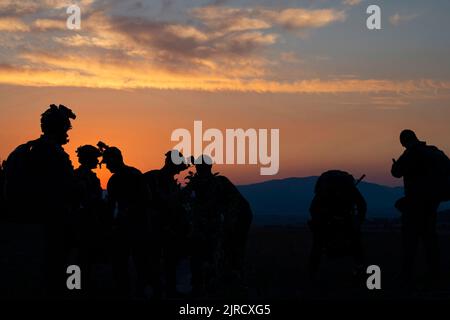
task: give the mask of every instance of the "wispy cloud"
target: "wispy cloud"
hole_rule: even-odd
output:
[[[229,7],[217,3],[204,7],[186,9],[184,19],[162,20],[141,16],[112,14],[115,1],[106,8],[103,1],[82,0],[77,2],[83,6],[82,30],[75,33],[65,29],[65,20],[60,17],[68,3],[62,0],[46,0],[39,3],[25,1],[18,5],[11,1],[3,1],[0,6],[8,10],[11,15],[0,20],[0,30],[13,34],[24,33],[30,38],[42,40],[19,44],[14,58],[7,59],[10,67],[1,69],[2,83],[12,83],[17,84],[21,81],[29,85],[77,85],[119,88],[159,87],[176,88],[186,87],[201,90],[202,85],[207,90],[235,89],[239,86],[245,86],[244,90],[272,90],[285,87],[275,85],[270,78],[271,68],[274,64],[268,56],[270,50],[279,50],[275,47],[283,36],[283,31],[305,31],[324,27],[345,20],[344,12],[333,9],[274,8],[258,7],[253,8]],[[37,13],[44,8],[52,8],[48,17]],[[293,54],[284,55],[283,61],[293,62],[295,58]],[[75,48],[80,59],[65,54]],[[69,80],[74,74],[84,81]],[[21,20],[21,15],[26,13],[28,24]],[[158,75],[158,80],[148,80],[149,76]],[[174,4],[169,1],[165,5],[169,7]],[[59,52],[58,57],[54,57],[54,52]],[[49,79],[53,75],[60,79]],[[185,80],[190,84],[180,84]]]
[[[351,6],[355,6],[360,4],[363,1],[361,0],[344,0],[342,3],[345,5]]]
[[[30,30],[29,26],[26,24],[21,20],[17,18],[11,17],[3,17],[5,18],[0,18],[0,31],[5,32],[26,32]]]
[[[38,19],[33,22],[33,28],[39,30],[39,31],[56,30],[64,30],[67,28],[64,20],[60,19]]]
[[[301,30],[325,27],[333,23],[344,21],[346,17],[344,11],[332,9],[320,9],[286,8],[277,10],[264,8],[234,8],[212,6],[193,9],[192,14],[199,19],[209,27],[220,31],[236,29],[238,30],[259,29],[266,29],[275,26],[281,27],[290,30]]]
[[[280,9],[263,7],[248,8],[214,5],[186,10],[184,19],[162,20],[137,16],[108,14],[102,1],[97,2],[90,0],[78,1],[84,6],[82,30],[75,32],[64,29],[65,21],[53,14],[48,17],[33,13],[52,5],[62,11],[67,2],[52,0],[41,1],[38,6],[33,1],[16,2],[0,0],[0,8],[4,8],[11,15],[0,18],[0,30],[4,31],[0,39],[6,58],[0,66],[0,83],[27,86],[53,86],[126,89],[152,88],[215,91],[239,91],[297,93],[403,93],[408,94],[420,92],[429,94],[450,89],[450,83],[430,80],[394,80],[357,77],[317,75],[310,78],[292,78],[288,81],[275,71],[280,65],[304,67],[303,61],[296,52],[280,45],[288,34],[322,28],[345,21],[346,12],[332,8],[322,9],[287,8]],[[14,47],[9,43],[14,38]],[[173,6],[170,0],[166,5]],[[275,62],[273,57],[280,57]]]
[[[304,61],[300,58],[298,56],[295,52],[290,51],[288,52],[282,52],[280,55],[281,62],[282,61],[289,63],[300,63]]]
[[[417,18],[418,16],[417,14],[403,15],[397,13],[391,16],[390,16],[389,20],[392,25],[397,26],[403,23],[405,23],[413,20]]]
[[[232,69],[228,75],[221,72],[209,74],[200,71],[188,73],[178,73],[156,68],[153,64],[132,62],[124,64],[119,57],[107,57],[87,58],[71,55],[27,54],[22,57],[28,62],[26,66],[18,66],[4,65],[0,66],[0,83],[30,86],[67,86],[96,88],[133,89],[145,88],[214,91],[267,92],[288,93],[380,93],[413,94],[420,92],[430,94],[437,91],[450,89],[450,82],[439,82],[431,80],[411,81],[397,81],[373,79],[341,79],[327,80],[315,79],[287,82],[272,81],[263,79],[255,76],[245,80],[244,74],[252,74],[250,66],[242,65],[243,74],[236,73],[237,77],[231,77]]]

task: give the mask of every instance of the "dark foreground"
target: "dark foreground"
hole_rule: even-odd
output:
[[[367,231],[363,233],[368,265],[378,265],[381,269],[381,290],[367,290],[366,279],[355,280],[351,274],[352,262],[350,258],[334,259],[323,259],[319,277],[314,280],[309,278],[306,268],[311,241],[311,234],[306,227],[271,226],[254,226],[249,238],[245,280],[247,288],[241,297],[245,300],[307,300],[330,301],[354,299],[377,301],[381,300],[412,299],[439,300],[450,298],[450,233],[440,232],[440,242],[442,261],[442,274],[441,289],[430,291],[421,290],[424,282],[423,275],[425,268],[424,263],[424,254],[421,249],[417,258],[416,273],[417,277],[414,291],[406,292],[400,288],[397,280],[401,256],[400,234],[398,230],[375,230]],[[39,240],[39,230],[33,227],[25,228],[2,224],[0,228],[0,298],[29,298],[33,296],[33,292],[39,293],[41,289],[33,285],[41,277],[39,253],[42,249],[42,244]],[[92,298],[108,299],[114,298],[111,268],[106,264],[97,264],[94,271],[95,285],[95,293]],[[185,261],[179,269],[179,289],[189,297],[189,264]],[[31,296],[23,297],[23,291],[31,292]],[[25,258],[32,252],[32,259]]]

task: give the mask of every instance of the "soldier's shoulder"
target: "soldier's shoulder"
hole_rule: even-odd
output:
[[[143,176],[142,172],[138,169],[134,167],[128,166],[126,171],[128,175],[137,176]]]
[[[99,179],[95,172],[92,171],[88,169],[82,168],[78,167],[80,168],[75,169],[74,172],[75,176],[81,177],[85,177],[91,179]]]
[[[218,175],[214,176],[214,179],[218,182],[224,184],[233,184],[228,178],[222,175]]]
[[[151,170],[146,172],[145,171],[144,176],[149,179],[156,178],[159,176],[160,172],[160,170]]]
[[[44,139],[40,138],[39,139],[32,141],[28,142],[27,144],[30,148],[31,153],[35,155],[44,155],[51,158],[53,154],[59,158],[63,157],[65,158],[69,158],[69,156],[65,151],[63,147],[54,143],[50,143]]]

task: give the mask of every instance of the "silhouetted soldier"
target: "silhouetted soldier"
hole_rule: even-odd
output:
[[[100,180],[93,170],[97,168],[99,164],[99,159],[102,154],[98,148],[91,145],[85,145],[78,148],[76,151],[80,165],[75,171],[75,178],[79,188],[79,206],[76,217],[77,221],[73,224],[74,228],[73,233],[75,237],[76,241],[75,245],[78,249],[78,262],[83,273],[82,282],[82,287],[84,292],[89,291],[91,286],[91,269],[96,257],[103,253],[104,245],[104,240],[107,234],[107,229],[110,224],[110,222],[105,215],[105,207],[102,198],[103,191],[102,190]]]
[[[242,276],[247,238],[252,219],[252,212],[249,204],[233,184],[227,178],[216,173],[212,174],[212,159],[204,155],[195,161],[196,174],[189,177],[189,182],[186,188],[188,192],[192,191],[194,196],[193,209],[193,243],[192,272],[193,290],[202,289],[202,280],[208,289],[209,282],[219,279],[223,282],[228,291],[238,289],[242,282]],[[212,267],[212,275],[202,274],[205,263]]]
[[[309,269],[311,276],[314,276],[318,270],[323,251],[332,256],[341,256],[348,255],[352,256],[355,262],[354,276],[360,276],[363,271],[364,255],[361,239],[360,227],[365,218],[367,207],[365,200],[357,188],[354,178],[346,172],[335,170],[325,172],[321,175],[316,183],[315,190],[315,194],[310,207],[311,218],[309,224],[313,234],[313,244],[309,264]]]
[[[13,220],[20,223],[36,223],[44,225],[44,269],[45,283],[47,294],[57,296],[66,288],[66,234],[69,215],[74,205],[73,194],[75,190],[73,168],[68,155],[64,150],[62,146],[68,143],[68,132],[71,128],[70,119],[76,119],[75,113],[63,105],[52,105],[42,114],[41,121],[42,136],[38,139],[19,146],[8,158],[6,165],[6,179],[5,188],[8,207]]]
[[[5,163],[3,162],[1,163],[0,164],[0,221],[4,221],[2,220],[6,218],[5,208],[4,189],[5,178],[4,167]]]
[[[177,296],[176,285],[176,275],[177,265],[183,253],[185,253],[189,226],[186,210],[183,206],[182,196],[180,186],[175,178],[176,175],[188,168],[185,162],[183,155],[177,150],[173,150],[166,153],[165,164],[161,169],[149,171],[145,175],[146,180],[150,188],[152,196],[152,219],[151,224],[152,228],[154,251],[153,256],[153,260],[159,262],[162,255],[164,269],[166,292],[167,297],[173,297]],[[153,270],[153,281],[158,281],[154,278],[159,277],[159,271]],[[172,159],[180,160],[174,162]]]
[[[128,270],[128,262],[130,257],[132,257],[136,271],[137,277],[136,290],[138,296],[143,297],[146,284],[148,284],[149,260],[149,244],[150,240],[149,235],[149,211],[150,193],[143,175],[138,169],[128,166],[124,163],[121,151],[115,147],[109,147],[100,142],[99,145],[103,152],[103,158],[102,163],[105,163],[109,171],[113,174],[107,183],[108,200],[113,216],[113,271],[117,286],[120,294],[127,296],[131,295],[130,276]]]
[[[424,142],[419,140],[414,132],[410,130],[403,130],[400,135],[400,141],[405,150],[398,160],[393,159],[393,163],[391,172],[393,176],[404,180],[405,196],[396,203],[396,207],[402,212],[402,232],[404,256],[403,260],[402,275],[406,285],[411,285],[413,270],[413,264],[420,238],[423,241],[426,251],[430,285],[435,285],[439,275],[439,260],[438,239],[436,231],[436,222],[437,210],[442,199],[442,191],[450,169],[448,157],[435,146],[429,146]]]

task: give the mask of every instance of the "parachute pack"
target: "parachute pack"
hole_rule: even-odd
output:
[[[311,203],[310,211],[313,220],[320,221],[328,221],[329,219],[353,217],[356,212],[355,209],[356,203],[358,202],[359,196],[356,186],[365,176],[363,176],[357,182],[352,175],[344,171],[336,170],[331,170],[322,174],[318,179],[315,186],[315,195]]]
[[[355,194],[356,190],[356,186],[364,177],[356,181],[352,175],[344,171],[336,170],[331,170],[322,174],[318,179],[315,186],[315,195],[312,201],[310,210],[312,218],[308,223],[313,232],[323,240],[323,248],[329,257],[339,257],[351,254],[352,243],[355,241],[358,228],[355,222],[354,212],[356,203]]]
[[[427,151],[425,155],[427,164],[428,172],[431,176],[434,184],[435,184],[435,189],[438,194],[439,200],[444,201],[450,201],[450,160],[446,154],[435,146],[427,146]]]
[[[29,221],[33,213],[25,207],[32,205],[33,194],[32,193],[33,183],[30,178],[31,174],[31,159],[30,154],[36,140],[33,140],[19,146],[11,153],[6,161],[4,171],[4,195],[8,213],[14,216],[9,216],[15,221]]]
[[[317,181],[315,188],[315,193],[321,195],[330,194],[345,193],[353,191],[355,185],[355,181],[354,177],[350,174],[346,172],[338,170],[331,170],[322,174]]]

